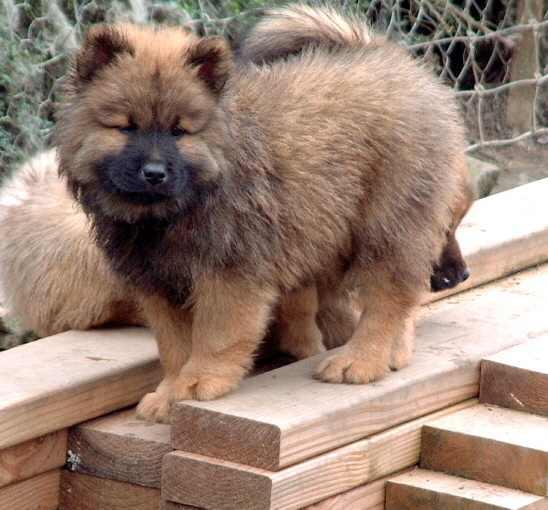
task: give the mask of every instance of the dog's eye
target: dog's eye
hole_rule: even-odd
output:
[[[130,135],[135,133],[137,129],[136,126],[132,125],[126,125],[124,126],[117,127],[123,134]]]
[[[174,126],[171,131],[171,135],[176,138],[180,138],[186,134],[188,133],[182,128],[178,126]]]

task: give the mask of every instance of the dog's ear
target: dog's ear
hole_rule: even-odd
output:
[[[196,76],[202,80],[210,91],[211,90],[214,94],[221,92],[228,78],[232,62],[231,53],[229,46],[226,40],[221,37],[214,36],[205,38],[200,40],[190,48],[185,56],[186,64],[191,68],[195,69]]]
[[[134,49],[125,36],[121,28],[113,25],[104,24],[92,27],[87,33],[82,44],[81,48],[77,53],[74,63],[73,74],[73,78],[82,83],[91,81],[100,70],[111,64],[122,55],[126,54],[133,55]]]

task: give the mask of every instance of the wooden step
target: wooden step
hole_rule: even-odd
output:
[[[147,392],[155,388],[163,373],[158,359],[157,346],[150,331],[144,328],[122,328],[85,331],[69,331],[10,349],[0,354],[0,449],[8,447],[134,404]]]
[[[418,464],[422,426],[435,418],[429,416],[412,421],[281,470],[271,471],[185,452],[177,451],[167,454],[164,458],[162,484],[162,496],[166,499],[180,503],[219,510],[296,510],[362,486],[363,490],[358,490],[341,502],[341,507],[350,509],[354,497],[363,498],[361,510],[376,508],[373,504],[365,506],[365,502],[379,497],[377,480]],[[436,416],[441,417],[476,404],[475,399],[439,411]],[[318,508],[331,508],[327,504]]]
[[[521,284],[520,292],[516,292],[516,285],[494,284],[425,307],[423,319],[418,330],[414,356],[408,366],[372,384],[362,385],[328,384],[313,379],[313,371],[324,355],[315,356],[243,381],[235,391],[217,400],[207,402],[185,401],[174,406],[172,418],[172,437],[177,449],[266,469],[277,470],[450,405],[477,396],[480,360],[494,353],[525,341],[528,337],[546,332],[546,290],[535,287],[537,281],[548,287],[548,265],[514,278]]]
[[[423,427],[420,468],[444,472],[543,496],[548,496],[548,418],[546,417],[483,404],[479,404],[428,423]]]
[[[0,489],[0,509],[5,510],[57,510],[59,503],[59,482],[61,469],[54,469],[29,478],[20,482],[9,485]]]
[[[12,484],[26,480],[48,471],[52,471],[63,466],[66,460],[67,442],[67,429],[63,429],[32,440],[31,440],[0,450],[0,488]]]
[[[59,510],[156,510],[160,504],[161,498],[159,489],[98,477],[66,470],[62,470],[59,495]]]
[[[86,422],[70,429],[68,447],[69,452],[67,466],[70,470],[100,477],[151,487],[160,488],[162,457],[172,450],[169,425],[149,422],[136,419],[134,409],[129,409]]]
[[[360,485],[348,491],[336,495],[306,507],[302,510],[385,510],[385,490],[387,481],[403,471],[402,471],[366,484]]]
[[[445,509],[458,510],[546,510],[548,502],[544,497],[464,478],[427,470],[417,469],[391,479],[387,482],[385,510],[441,510]]]
[[[480,400],[484,402],[494,404],[519,410],[548,415],[548,333],[535,339],[493,355],[482,361],[480,391]]]

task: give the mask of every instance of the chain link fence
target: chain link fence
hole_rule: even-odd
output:
[[[548,141],[548,27],[547,2],[543,0],[465,0],[448,2],[444,0],[373,0],[367,10],[369,16],[391,35],[404,41],[415,52],[435,65],[441,77],[453,86],[456,94],[462,104],[471,142],[470,151],[485,147],[505,145],[526,139],[541,143]]]
[[[514,143],[523,140],[537,144],[548,143],[548,29],[547,0],[347,0],[339,3],[365,12],[374,26],[408,45],[418,56],[431,62],[444,80],[452,86],[462,105],[469,133],[470,151]],[[213,0],[175,1],[155,3],[139,0],[92,1],[62,0],[47,2],[36,0],[0,0],[0,176],[7,173],[12,166],[43,146],[52,125],[55,99],[55,84],[66,70],[67,58],[83,30],[92,23],[129,18],[136,22],[167,21],[188,25],[203,34],[222,33],[232,38],[252,16],[258,15],[268,2],[261,0]]]

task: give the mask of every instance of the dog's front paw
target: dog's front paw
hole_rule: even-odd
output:
[[[136,412],[137,417],[144,420],[155,422],[170,423],[170,401],[169,396],[164,392],[157,391],[146,394],[141,400],[137,407]]]
[[[194,399],[204,401],[215,399],[235,389],[244,376],[247,370],[241,366],[221,365],[214,368],[208,367],[202,367],[189,362],[182,370],[179,376],[172,386],[170,397],[171,403],[182,400]]]
[[[343,352],[330,356],[320,363],[315,372],[315,377],[325,382],[338,383],[346,383],[363,384],[380,379],[385,375],[389,368],[387,363],[360,359],[348,354]]]

